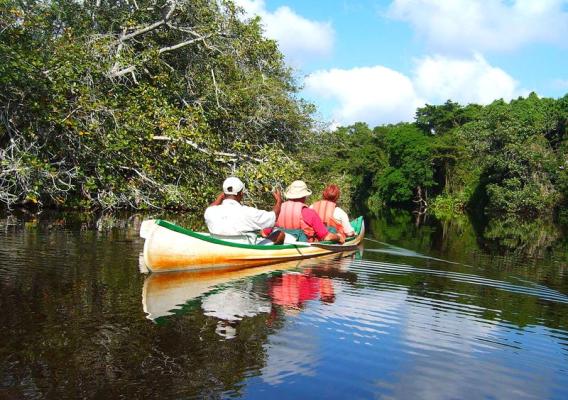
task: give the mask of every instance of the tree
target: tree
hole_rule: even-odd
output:
[[[420,206],[426,205],[429,189],[435,186],[433,175],[431,141],[413,124],[399,124],[388,128],[385,139],[389,162],[389,167],[382,173],[375,177],[377,190],[382,200],[388,204],[400,204],[409,203],[414,197]]]
[[[359,122],[349,126],[339,127],[333,131],[326,131],[313,135],[310,145],[305,148],[302,157],[303,162],[307,169],[314,187],[318,191],[328,183],[337,183],[341,188],[343,206],[348,209],[355,209],[362,212],[366,211],[365,205],[374,190],[373,182],[374,176],[387,167],[387,157],[384,145],[384,136],[380,129],[371,130],[366,123]]]
[[[10,207],[27,201],[48,205],[98,206],[103,208],[180,206],[197,209],[204,205],[226,175],[238,170],[256,182],[260,193],[272,182],[289,178],[284,174],[290,169],[269,171],[269,176],[261,179],[246,172],[274,157],[273,165],[288,163],[312,128],[312,106],[296,98],[298,88],[275,43],[263,37],[259,19],[245,20],[240,10],[231,1],[185,0],[122,2],[60,0],[21,2],[6,0],[0,6],[0,58],[7,61],[0,64],[0,202]]]
[[[448,99],[443,105],[431,105],[427,104],[423,107],[417,109],[415,119],[417,127],[427,134],[443,135],[451,131],[476,118],[481,108],[479,105],[471,104],[465,107]]]
[[[541,100],[534,94],[525,99],[520,98],[508,104],[502,101],[497,101],[486,107],[478,120],[464,126],[459,134],[467,145],[468,156],[482,167],[479,192],[484,193],[487,203],[487,212],[495,214],[504,213],[508,214],[539,215],[549,212],[558,201],[558,193],[553,182],[557,163],[553,148],[547,138],[548,133],[555,129],[557,122],[556,113],[549,100]]]

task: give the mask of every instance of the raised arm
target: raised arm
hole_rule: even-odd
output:
[[[272,193],[275,200],[275,203],[273,209],[274,214],[275,212],[276,220],[277,220],[279,216],[281,208],[282,203],[282,199],[281,194],[279,190],[276,190],[273,192]]]
[[[220,205],[225,197],[225,195],[224,193],[220,193],[217,197],[210,205],[211,206],[215,206]]]

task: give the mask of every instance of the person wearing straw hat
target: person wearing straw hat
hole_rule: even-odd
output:
[[[272,211],[266,211],[243,205],[242,203],[245,187],[242,181],[236,177],[228,177],[223,184],[223,191],[210,205],[206,210],[204,215],[206,224],[210,233],[227,239],[236,239],[239,237],[252,238],[256,238],[256,232],[263,229],[273,227],[280,212],[282,201],[281,195],[279,191],[273,192],[275,203]],[[283,234],[281,239],[283,242]]]
[[[300,180],[293,181],[285,192],[286,201],[282,204],[281,210],[276,222],[276,226],[295,237],[299,241],[331,241],[344,243],[345,237],[328,231],[328,230],[315,210],[309,208],[305,202],[307,197],[311,195],[312,191],[307,187],[306,183]]]

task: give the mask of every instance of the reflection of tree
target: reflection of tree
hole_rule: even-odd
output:
[[[560,254],[565,252],[566,242],[562,243],[562,233],[559,227],[549,221],[540,219],[520,219],[516,218],[487,220],[471,217],[471,219],[464,218],[442,221],[438,221],[434,218],[427,219],[424,225],[417,227],[412,223],[411,213],[401,210],[388,210],[369,222],[370,231],[373,236],[384,242],[425,254],[431,254],[437,252],[454,261],[462,261],[465,255],[481,252],[489,255],[510,253],[527,258],[544,256],[547,252],[554,251]]]
[[[0,329],[3,334],[0,344],[0,374],[2,385],[14,388],[14,396],[25,393],[26,397],[71,398],[148,398],[225,397],[244,395],[243,381],[254,375],[281,377],[280,370],[302,356],[299,373],[313,372],[312,342],[295,347],[300,351],[289,354],[286,347],[268,346],[270,335],[285,328],[294,329],[284,307],[274,306],[267,312],[249,313],[235,323],[236,336],[228,341],[218,335],[219,319],[200,308],[204,298],[227,289],[240,291],[254,300],[269,301],[269,282],[283,278],[286,272],[272,272],[225,281],[199,292],[195,307],[185,307],[188,293],[173,305],[182,304],[180,311],[164,318],[166,323],[153,323],[145,318],[140,302],[144,277],[137,272],[137,255],[142,244],[136,233],[136,218],[116,222],[121,229],[96,230],[92,227],[85,230],[69,229],[71,217],[60,217],[55,220],[28,219],[28,225],[15,226],[7,220],[0,231]],[[457,325],[463,317],[483,322],[508,323],[523,328],[532,326],[554,328],[564,331],[568,330],[568,315],[565,304],[543,300],[538,297],[450,279],[442,276],[417,272],[391,274],[367,268],[349,270],[350,259],[310,259],[298,269],[311,280],[317,279],[319,290],[312,302],[321,297],[322,281],[335,284],[336,303],[327,312],[346,312],[345,318],[357,319],[352,313],[363,308],[358,301],[352,309],[340,307],[343,299],[338,281],[359,287],[371,286],[372,291],[360,292],[353,289],[353,300],[368,299],[369,293],[375,294],[398,289],[402,301],[412,300],[423,301],[441,323],[448,321],[445,314],[466,309],[467,315],[459,314]],[[522,264],[511,258],[484,255],[477,246],[470,229],[448,224],[442,239],[438,238],[440,228],[435,225],[418,231],[410,219],[407,228],[399,228],[397,239],[401,245],[428,254],[433,247],[453,255],[450,260],[474,253],[472,267],[461,265],[431,265],[432,270],[473,274],[507,283],[515,276],[568,294],[566,258],[552,267],[540,260],[530,264]],[[403,263],[415,266],[433,261],[406,257]],[[366,252],[366,258],[386,255]],[[171,282],[177,275],[162,275]],[[109,219],[100,223],[107,227],[113,222]],[[53,222],[65,219],[65,225]]]
[[[230,341],[222,341],[216,333],[215,319],[205,315],[198,308],[169,320],[167,326],[154,324],[145,318],[140,305],[143,277],[137,272],[136,257],[143,242],[127,229],[98,232],[60,229],[45,229],[41,219],[35,229],[10,228],[10,233],[0,232],[0,252],[3,258],[0,273],[0,326],[3,336],[0,346],[0,373],[2,385],[12,387],[16,396],[24,393],[28,397],[71,398],[144,398],[162,396],[168,398],[217,396],[224,391],[240,391],[238,383],[264,366],[265,352],[263,346],[271,329],[266,323],[268,313],[250,316],[240,321],[238,336]]]
[[[466,219],[457,221],[438,221],[433,218],[426,218],[421,226],[416,226],[413,221],[412,213],[402,210],[389,210],[376,219],[370,221],[372,235],[381,241],[415,251],[423,254],[442,253],[451,260],[459,260],[464,255],[476,248],[476,239],[474,231]]]
[[[393,242],[405,237],[411,232],[417,230],[412,223],[412,213],[406,210],[388,209],[381,213],[375,218],[370,221],[370,233],[374,236],[380,238],[385,241]]]
[[[170,320],[166,328],[145,322],[140,310],[135,278],[133,285],[137,293],[126,294],[125,287],[104,279],[102,285],[87,285],[85,277],[80,276],[57,285],[43,286],[41,299],[35,301],[33,289],[23,292],[18,289],[8,292],[2,288],[2,305],[20,312],[2,313],[0,325],[7,338],[3,341],[1,366],[2,376],[19,386],[25,383],[27,389],[34,387],[38,395],[59,398],[90,397],[95,393],[104,398],[114,398],[125,395],[134,398],[160,396],[172,397],[192,395],[200,397],[235,388],[247,373],[263,367],[264,351],[262,345],[267,338],[266,313],[240,320],[239,334],[231,343],[219,341],[214,321],[199,311]],[[7,304],[6,297],[15,299],[13,304]]]
[[[510,291],[471,282],[462,282],[455,279],[434,274],[421,273],[418,269],[416,272],[390,274],[380,273],[372,276],[370,281],[372,285],[380,285],[381,290],[393,290],[397,291],[404,287],[408,295],[416,299],[432,299],[432,307],[442,310],[446,308],[453,311],[456,307],[451,304],[458,304],[467,307],[458,307],[484,320],[490,321],[507,322],[522,328],[532,325],[541,325],[551,328],[568,330],[568,316],[565,312],[567,304],[551,301],[544,301],[537,294],[529,295],[522,292]],[[502,277],[505,278],[509,273],[505,273]]]
[[[180,214],[165,210],[160,210],[151,214],[142,212],[134,214],[130,212],[101,212],[65,211],[43,210],[41,214],[30,212],[24,209],[15,210],[12,214],[4,216],[4,210],[0,209],[0,229],[7,229],[17,230],[23,227],[27,229],[38,229],[44,231],[52,231],[66,229],[88,232],[106,233],[115,229],[127,231],[130,237],[138,237],[140,226],[143,220],[150,218],[162,218],[192,229],[203,230],[205,226],[202,216],[198,214]]]
[[[507,219],[493,219],[488,223],[483,237],[499,249],[510,250],[530,256],[542,256],[546,250],[550,248],[561,236],[559,229],[548,221],[540,219],[526,219],[511,218]]]

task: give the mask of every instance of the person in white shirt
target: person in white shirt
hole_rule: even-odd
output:
[[[266,211],[243,205],[242,202],[245,188],[243,182],[239,179],[235,177],[228,177],[223,184],[223,192],[219,194],[206,210],[204,215],[206,224],[210,233],[219,236],[246,236],[253,232],[273,227],[279,215],[282,202],[280,191],[273,192],[275,203],[272,211]]]

